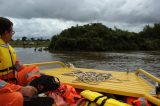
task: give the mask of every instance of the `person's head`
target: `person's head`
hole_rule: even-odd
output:
[[[7,43],[11,40],[12,36],[14,33],[13,28],[13,24],[9,19],[2,17],[0,17],[0,37]]]

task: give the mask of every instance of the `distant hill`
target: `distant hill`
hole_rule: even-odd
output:
[[[90,23],[92,24],[88,24],[81,26],[72,26],[72,27],[62,31],[60,34],[56,35],[53,36],[49,45],[49,50],[52,51],[104,51],[123,50],[160,50],[160,24],[156,24],[152,27],[148,26],[148,25],[139,33],[130,32],[116,28],[114,29],[109,28],[104,25],[100,23]]]

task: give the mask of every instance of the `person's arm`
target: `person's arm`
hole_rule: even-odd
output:
[[[23,70],[24,66],[24,65],[20,63],[19,59],[16,59],[15,66],[16,70],[19,72]]]
[[[36,88],[32,86],[27,86],[23,87],[19,85],[12,84],[8,83],[5,81],[0,79],[0,93],[5,93],[14,92],[18,92],[22,93],[23,96],[26,96],[31,97],[36,94],[38,93],[36,92],[38,92]]]
[[[0,79],[0,92],[4,92],[5,93],[9,92],[13,92],[17,91],[21,89],[21,86],[19,85],[11,84],[5,81]]]

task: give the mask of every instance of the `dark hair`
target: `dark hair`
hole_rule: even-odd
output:
[[[12,26],[13,26],[13,24],[9,19],[2,17],[0,17],[0,35],[4,34],[6,30],[7,31],[10,31]]]

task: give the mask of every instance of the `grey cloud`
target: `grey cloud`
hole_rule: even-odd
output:
[[[77,6],[78,8],[79,2],[75,2],[75,0],[24,0],[26,1],[18,0],[11,0],[10,2],[6,1],[6,2],[1,4],[0,7],[0,13],[4,16],[6,16],[18,18],[55,18],[66,19],[70,17],[71,17],[71,21],[73,16],[73,15],[76,11]]]
[[[160,20],[160,15],[158,14],[160,9],[160,5],[159,7],[160,1],[158,0],[107,0],[10,0],[10,3],[6,0],[1,0],[0,7],[0,13],[2,16],[6,16],[18,18],[51,18],[76,21],[84,22],[97,20],[100,21],[123,22],[132,23],[159,22]]]
[[[123,2],[117,4],[113,4],[112,7],[113,7],[112,9],[114,10],[105,11],[104,15],[106,15],[101,17],[103,18],[101,19],[110,21],[114,22],[118,22],[133,23],[151,23],[160,22],[160,13],[158,16],[158,12],[160,9],[160,5],[159,7],[160,1],[156,0],[148,0],[149,1],[143,0],[123,0]],[[108,12],[108,16],[107,14]],[[155,2],[156,1],[156,4]],[[111,6],[110,7],[111,9]]]
[[[44,37],[42,38],[50,37],[61,32],[63,30],[69,27],[74,26],[77,24],[81,25],[84,23],[79,23],[71,21],[66,21],[54,19],[47,19],[37,18],[25,19],[11,18],[10,18],[12,22],[13,20],[14,25],[14,29],[16,33],[15,34],[13,37],[14,38],[18,38],[24,36],[31,37],[29,38],[34,37]]]
[[[160,16],[159,12],[160,8],[160,0],[8,0],[10,1],[4,0],[0,0],[0,16],[4,16],[9,17],[14,21],[16,33],[14,37],[27,36],[33,37],[38,36],[51,36],[58,33],[67,28],[73,26],[77,24],[82,25],[87,23],[96,22],[100,22],[104,24],[109,27],[114,28],[115,25],[119,28],[131,31],[137,32],[141,31],[143,27],[147,24],[153,25],[155,23],[159,23],[160,21]]]

